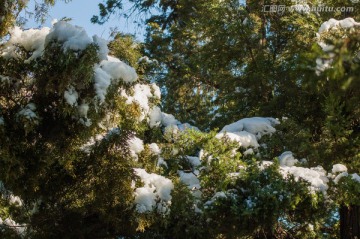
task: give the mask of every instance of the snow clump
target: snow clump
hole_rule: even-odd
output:
[[[135,189],[135,200],[136,208],[137,212],[142,213],[150,212],[156,208],[158,213],[165,214],[169,212],[169,207],[171,204],[171,198],[172,200],[171,192],[174,186],[171,180],[159,175],[152,173],[146,173],[145,169],[135,168],[134,170],[136,175],[140,177],[142,182],[144,183],[144,186]]]

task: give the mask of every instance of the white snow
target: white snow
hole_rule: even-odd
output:
[[[136,103],[140,108],[140,115],[138,120],[140,121],[144,120],[146,116],[150,113],[153,113],[153,115],[150,115],[150,122],[154,128],[155,124],[156,125],[159,120],[159,109],[154,108],[155,112],[150,112],[150,104],[149,99],[153,97],[150,86],[145,84],[137,84],[133,86],[134,94],[131,96],[127,94],[124,90],[121,90],[121,95],[127,99],[125,104],[129,104]]]
[[[96,35],[94,35],[93,38],[93,42],[99,47],[98,54],[99,60],[107,60],[107,57],[109,53],[109,50],[107,45],[108,43],[105,39],[101,38]]]
[[[268,118],[260,117],[254,117],[252,118],[245,118],[231,124],[225,126],[220,132],[232,132],[230,133],[237,132],[246,131],[253,134],[259,139],[264,135],[266,135],[270,134],[270,135],[276,131],[274,127],[272,127],[280,123],[277,119],[266,117]]]
[[[148,64],[158,64],[158,61],[155,59],[148,59],[150,58],[146,56],[142,56],[144,57],[140,57],[138,60],[138,63],[144,62]]]
[[[49,32],[50,32],[50,28],[45,27],[41,29],[34,29],[22,30],[17,26],[10,30],[10,38],[8,42],[4,45],[5,49],[3,50],[2,56],[6,58],[16,58],[17,56],[15,50],[17,45],[21,46],[27,51],[32,52],[32,55],[25,62],[29,62],[41,56],[44,50],[44,45],[45,39]]]
[[[336,164],[334,165],[333,165],[332,169],[332,173],[335,173],[333,174],[340,172],[347,172],[347,167],[345,165],[341,164]]]
[[[143,141],[139,138],[135,136],[134,136],[128,140],[127,143],[128,144],[131,155],[137,160],[138,156],[138,154],[142,152],[144,149],[144,145]]]
[[[262,170],[263,170],[268,167],[274,164],[273,163],[272,161],[268,161],[264,160],[265,161],[261,161],[259,164],[259,169]]]
[[[159,158],[157,163],[157,167],[159,167],[163,165],[164,166],[167,168],[168,166],[164,159],[160,157]]]
[[[326,44],[323,42],[318,42],[318,44],[322,49],[324,52],[329,52],[333,50],[335,48],[333,47],[335,46]]]
[[[84,118],[85,119],[80,119],[80,122],[86,126],[88,127],[91,126],[92,123],[90,119],[87,118],[87,116],[89,108],[89,104],[85,103],[82,103],[82,104],[78,106],[78,112],[80,117]]]
[[[19,198],[21,197],[15,196],[12,194],[10,194],[9,198],[9,202],[10,204],[14,204],[21,207],[23,204],[22,200]]]
[[[241,147],[247,148],[251,147],[258,148],[259,146],[255,135],[246,131],[243,131],[239,132],[224,132],[218,133],[215,137],[219,139],[224,139],[228,138],[229,140],[238,142]]]
[[[342,172],[336,176],[334,180],[333,180],[335,184],[338,184],[339,180],[343,177],[347,177],[349,174],[346,172]]]
[[[207,208],[213,204],[214,202],[220,198],[227,198],[227,194],[226,196],[225,192],[216,192],[212,198],[204,204],[205,208]]]
[[[148,146],[152,153],[159,156],[161,154],[161,150],[157,144],[156,143],[152,143],[148,145]]]
[[[351,175],[353,180],[358,181],[356,182],[360,183],[360,176],[357,174],[355,173]]]
[[[18,235],[23,235],[26,229],[26,225],[25,224],[21,224],[17,223],[13,220],[11,218],[7,218],[4,220],[3,221],[0,217],[0,225],[4,225],[16,231]]]
[[[126,83],[131,83],[136,81],[138,77],[134,68],[131,67],[126,64],[118,59],[110,56],[107,56],[107,60],[103,60],[100,64],[101,68],[105,71],[110,75],[112,79],[116,80],[121,79]]]
[[[200,182],[196,175],[193,172],[187,173],[183,171],[179,170],[178,173],[181,180],[184,184],[188,186],[189,189],[200,189]]]
[[[144,169],[134,168],[135,174],[139,176],[144,184],[144,186],[139,188],[135,188],[135,196],[136,210],[141,213],[149,212],[156,208],[159,213],[166,213],[169,211],[168,207],[171,203],[172,195],[171,197],[171,192],[174,186],[171,180],[159,175],[152,173],[147,173]],[[156,201],[160,200],[160,202]]]
[[[290,166],[288,167],[294,166],[297,162],[298,164],[298,160],[294,158],[293,154],[291,153],[293,152],[287,151],[285,152],[284,152],[278,157],[279,159],[280,166]]]
[[[316,61],[316,74],[319,75],[326,70],[331,68],[331,65],[333,61],[334,60],[330,58],[330,59],[317,58]]]
[[[81,117],[85,117],[86,119],[87,115],[89,109],[89,105],[86,103],[82,103],[78,108],[78,112]]]
[[[253,155],[254,154],[254,150],[251,148],[247,149],[246,152],[245,150],[243,154],[246,155]]]
[[[192,166],[194,168],[195,168],[201,165],[201,161],[200,161],[199,157],[191,156],[186,156],[187,159]]]
[[[160,99],[161,99],[161,92],[159,86],[158,86],[154,83],[152,83],[151,86],[154,93],[153,94],[155,98]]]
[[[328,188],[327,184],[329,180],[326,176],[326,171],[320,166],[312,168],[308,168],[292,166],[291,167],[287,166],[280,166],[280,172],[284,175],[282,176],[287,177],[289,175],[293,175],[296,181],[297,180],[302,179],[310,183],[310,187],[311,191],[320,191],[325,194]]]
[[[360,183],[360,177],[359,175],[355,173],[351,174],[349,174],[345,171],[342,172],[335,177],[334,180],[333,180],[335,184],[339,184],[337,183],[339,182],[341,178],[351,176],[351,179],[359,183]]]
[[[64,97],[67,103],[72,106],[76,106],[77,104],[77,100],[79,96],[77,92],[74,87],[69,87],[64,93]]]
[[[156,106],[152,108],[149,114],[149,126],[152,128],[160,126],[162,119],[162,113],[159,107],[157,106]]]
[[[170,126],[171,125],[177,125],[182,123],[176,119],[173,115],[165,113],[161,113],[162,116],[161,121],[162,125],[166,127]]]
[[[94,70],[94,78],[95,82],[94,86],[97,97],[99,99],[100,103],[103,103],[105,100],[107,92],[108,87],[111,85],[111,77],[108,73],[98,66],[96,66]]]
[[[333,28],[337,29],[337,28],[341,27],[339,28],[347,29],[355,27],[360,26],[360,23],[356,22],[353,18],[346,18],[342,20],[337,20],[333,18],[330,19],[322,24],[318,31],[321,35],[321,33],[326,32]]]
[[[173,115],[161,112],[162,116],[161,123],[165,128],[164,131],[167,132],[171,132],[176,134],[179,131],[184,131],[188,129],[197,130],[195,131],[200,131],[198,128],[187,123],[182,123],[173,116]]]
[[[71,50],[83,50],[94,41],[87,35],[86,31],[81,27],[72,25],[70,23],[63,21],[59,21],[53,25],[53,27],[50,32],[46,37],[45,42],[45,46],[47,46],[50,42],[55,41],[62,43],[64,51]]]

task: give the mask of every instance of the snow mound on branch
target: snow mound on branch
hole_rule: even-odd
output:
[[[94,68],[94,78],[95,82],[94,87],[98,98],[101,104],[105,101],[107,90],[112,83],[120,79],[127,83],[131,83],[136,81],[138,77],[134,68],[133,68],[116,58],[111,56],[106,56],[106,59],[101,61],[100,65],[96,65]],[[146,113],[150,110],[149,109],[147,97],[152,96],[150,92],[150,86],[137,84],[134,87],[135,93],[133,97],[129,96],[124,92],[121,94],[128,99],[127,103],[129,104],[133,102],[133,100],[137,101]],[[98,53],[102,55],[108,52],[101,52],[101,48]],[[105,43],[101,43],[101,40],[96,40],[98,41],[106,47]]]
[[[100,60],[107,60],[108,58],[109,50],[107,46],[108,42],[104,39],[99,37],[96,35],[93,36],[93,41],[99,48],[98,52],[98,56]]]
[[[98,54],[100,60],[105,60],[109,51],[106,40],[102,39],[95,35],[92,40],[82,27],[72,25],[69,23],[64,21],[60,21],[55,23],[51,29],[47,27],[39,29],[32,29],[23,30],[17,26],[10,30],[10,39],[3,47],[2,52],[2,56],[6,58],[17,58],[16,48],[19,46],[22,47],[27,51],[33,54],[24,62],[27,63],[39,57],[41,57],[46,46],[53,41],[57,41],[62,43],[64,51],[71,50],[79,51],[83,50],[91,44],[95,44],[99,47]]]
[[[286,151],[279,156],[280,165],[279,169],[285,180],[289,175],[294,177],[296,181],[300,180],[300,179],[310,183],[309,189],[313,192],[319,191],[325,194],[329,186],[328,187],[329,178],[327,177],[327,173],[324,168],[320,166],[309,168],[293,166],[298,160],[294,158],[292,152]],[[263,170],[271,165],[273,165],[273,161],[263,161],[259,163],[259,169]]]
[[[201,161],[200,161],[199,157],[191,156],[186,156],[186,158],[190,164],[191,164],[193,168],[195,168],[201,165]]]
[[[288,166],[290,167],[295,165],[298,161],[298,160],[294,158],[293,153],[289,151],[285,151],[287,152],[284,152],[278,157],[279,159],[280,166]]]
[[[181,180],[184,184],[188,186],[189,189],[199,189],[200,187],[200,182],[196,175],[192,172],[188,173],[183,171],[181,171],[179,169],[178,174]]]
[[[160,126],[162,118],[162,113],[159,107],[156,106],[152,108],[149,114],[149,126],[152,128]]]
[[[259,146],[258,142],[255,135],[246,131],[243,131],[239,132],[234,132],[232,133],[228,132],[224,132],[218,133],[215,137],[219,139],[224,139],[228,138],[229,140],[238,142],[241,147],[247,148],[251,147],[258,148]]]
[[[49,44],[50,42],[55,41],[61,42],[63,44],[63,48],[65,51],[68,50],[83,50],[94,41],[87,35],[86,31],[81,27],[72,25],[70,23],[63,21],[59,21],[53,25],[53,27],[50,32],[47,36],[45,42],[45,46]]]
[[[346,166],[342,164],[337,164],[333,165],[331,173],[327,174],[329,175],[327,176],[333,180],[335,184],[338,184],[341,178],[346,177],[351,177],[351,179],[359,183],[360,183],[360,176],[356,173],[350,174],[347,172],[348,170]]]
[[[88,113],[89,109],[89,104],[87,103],[82,103],[82,104],[78,106],[78,113],[80,118],[79,122],[88,127],[92,125],[91,119],[87,118]]]
[[[345,171],[343,172],[342,172],[339,174],[334,178],[333,179],[334,183],[337,184],[338,184],[341,178],[346,177],[350,177],[351,175],[351,179],[359,183],[360,183],[360,176],[357,174],[356,173],[350,174]]]
[[[360,182],[360,176],[357,174],[355,173],[351,175],[353,180],[358,182],[359,184]]]
[[[325,194],[328,188],[328,184],[329,180],[327,176],[327,172],[320,166],[309,168],[294,166],[298,161],[293,155],[291,151],[286,151],[279,156],[280,170],[284,177],[286,177],[290,175],[294,176],[295,180],[297,181],[300,179],[304,180],[310,183],[310,191],[320,191]]]
[[[157,144],[156,143],[152,143],[148,145],[149,148],[153,154],[159,156],[161,154],[161,150]]]
[[[326,32],[333,28],[340,28],[347,29],[355,27],[360,26],[360,23],[356,22],[353,18],[346,18],[342,20],[337,20],[333,18],[330,19],[322,24],[319,29],[319,34]]]
[[[159,86],[158,86],[154,83],[152,83],[151,86],[154,92],[154,97],[158,99],[161,99],[161,92]]]
[[[329,180],[326,175],[326,171],[320,166],[311,168],[298,167],[294,166],[289,167],[287,166],[281,166],[280,169],[281,172],[285,177],[289,175],[295,176],[294,177],[297,182],[300,179],[304,180],[310,183],[310,187],[311,191],[320,191],[324,193],[326,193],[326,192],[328,188],[327,182],[328,184]]]
[[[339,184],[338,183],[342,177],[347,177],[349,174],[346,172],[342,172],[336,176],[333,180],[335,184]]]
[[[149,123],[151,127],[155,127],[159,124],[160,116],[160,109],[157,107],[151,108],[150,103],[150,99],[155,97],[151,90],[151,86],[150,85],[142,84],[137,84],[132,87],[134,91],[133,95],[129,95],[124,91],[126,90],[121,90],[120,94],[126,99],[126,104],[131,104],[135,103],[139,106],[140,110],[140,115],[138,119],[140,121],[144,120],[148,115],[149,117]]]
[[[276,131],[274,127],[276,125],[281,123],[276,119],[267,117],[268,118],[260,117],[254,117],[252,118],[245,118],[231,124],[225,126],[220,132],[220,133],[225,132],[231,132],[229,133],[237,132],[246,131],[253,134],[259,139],[264,135],[270,135]]]
[[[77,92],[74,87],[69,87],[69,89],[64,92],[64,97],[67,103],[72,106],[76,106],[77,105],[77,101],[79,96]]]
[[[171,198],[172,200],[171,192],[174,186],[171,180],[159,175],[152,173],[147,173],[144,169],[134,168],[135,174],[139,176],[144,184],[144,186],[139,188],[135,188],[135,196],[136,210],[140,213],[150,212],[156,208],[158,212],[164,214],[169,212],[169,205],[171,205]]]
[[[2,56],[6,58],[17,58],[16,51],[16,45],[23,47],[27,51],[32,51],[32,56],[25,61],[28,62],[41,56],[43,51],[45,47],[44,45],[46,36],[50,33],[50,28],[45,27],[41,29],[34,29],[22,30],[16,26],[10,30],[10,38],[8,42],[4,46],[3,52]]]
[[[100,66],[105,72],[111,76],[111,78],[115,80],[122,79],[124,82],[129,83],[135,82],[138,78],[138,77],[134,68],[128,65],[120,60],[116,58],[108,55],[106,60],[101,61]]]
[[[331,68],[331,65],[333,61],[330,57],[330,59],[326,59],[318,58],[316,60],[316,73],[318,76],[323,72],[326,70]]]
[[[205,207],[208,207],[212,205],[216,201],[219,199],[224,198],[224,199],[227,198],[227,194],[226,196],[225,192],[221,192],[223,191],[219,192],[216,192],[213,197],[208,201],[204,203]]]
[[[336,164],[334,165],[333,165],[332,169],[332,173],[335,173],[333,174],[340,172],[347,172],[347,167],[345,165],[341,164]]]
[[[173,115],[161,112],[161,125],[165,127],[164,131],[167,132],[177,133],[179,131],[184,131],[188,129],[197,130],[195,131],[200,131],[198,128],[187,123],[182,123],[173,116]]]
[[[101,68],[99,67],[95,67],[94,72],[94,79],[95,83],[94,85],[95,91],[100,102],[101,103],[103,103],[105,100],[107,92],[108,87],[111,85],[111,76],[105,71]]]
[[[132,137],[132,138],[127,141],[127,145],[128,144],[131,156],[135,158],[137,161],[138,157],[138,154],[142,152],[144,149],[144,145],[143,141],[139,138],[135,136]]]

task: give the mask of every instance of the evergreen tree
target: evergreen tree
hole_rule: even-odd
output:
[[[9,40],[1,45],[0,72],[0,148],[1,180],[4,184],[3,195],[17,195],[20,203],[10,203],[10,207],[6,206],[8,196],[4,198],[4,208],[9,208],[0,216],[6,221],[0,225],[7,230],[1,232],[4,237],[14,228],[18,228],[22,236],[33,238],[114,238],[120,235],[132,235],[140,228],[149,221],[136,211],[134,190],[143,184],[143,180],[134,169],[147,166],[150,171],[156,157],[138,136],[148,141],[156,139],[157,129],[151,129],[148,122],[149,112],[159,101],[158,88],[154,85],[139,83],[134,69],[116,58],[108,56],[108,49],[105,41],[97,37],[89,38],[82,28],[73,26],[65,22],[57,22],[53,28],[33,29],[24,31],[17,27],[13,28]],[[159,182],[165,179],[157,175]],[[170,180],[168,187],[173,186]]]

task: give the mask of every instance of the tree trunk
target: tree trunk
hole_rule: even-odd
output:
[[[340,238],[343,239],[360,239],[360,206],[351,205],[347,206],[345,205],[341,205],[340,210]]]

